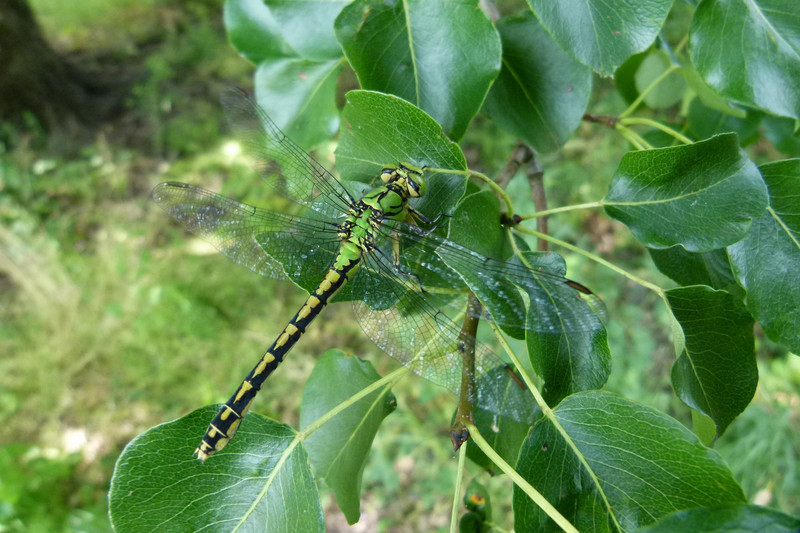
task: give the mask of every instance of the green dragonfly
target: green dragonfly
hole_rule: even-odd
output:
[[[450,310],[461,308],[462,316],[488,319],[520,338],[526,329],[561,336],[602,328],[603,304],[587,288],[560,275],[519,262],[492,259],[440,236],[439,218],[431,220],[415,209],[413,204],[428,191],[423,166],[407,162],[385,164],[378,174],[382,183],[357,196],[281,132],[268,115],[243,92],[232,90],[221,97],[230,125],[251,155],[256,157],[263,177],[273,190],[297,204],[302,213],[294,215],[257,208],[187,184],[172,182],[158,184],[151,197],[185,228],[203,238],[235,262],[264,276],[292,280],[311,294],[212,421],[194,454],[203,461],[224,447],[234,435],[258,391],[331,298],[352,302],[357,321],[378,347],[417,374],[460,395],[473,407],[528,424],[532,423],[534,410],[531,396],[517,385],[513,373],[491,349],[454,322]],[[485,305],[464,305],[468,295],[473,294]]]

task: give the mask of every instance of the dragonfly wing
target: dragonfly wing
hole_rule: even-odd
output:
[[[283,133],[265,111],[252,100],[243,90],[231,89],[222,94],[221,101],[231,128],[236,136],[243,144],[248,153],[256,158],[258,170],[269,186],[287,198],[333,218],[340,217],[356,202],[335,177]]]
[[[233,261],[261,275],[278,279],[286,279],[285,266],[293,258],[301,254],[326,253],[328,249],[336,250],[339,242],[334,222],[279,214],[241,203],[198,187],[176,182],[165,182],[155,187],[151,195],[153,200],[184,227],[212,245]]]
[[[604,323],[605,309],[601,301],[585,287],[564,277],[566,269],[560,256],[552,254],[543,257],[531,252],[523,252],[509,261],[499,261],[473,251],[434,234],[426,235],[420,228],[397,224],[395,230],[401,234],[401,267],[421,280],[424,293],[448,290],[455,292],[469,288],[478,298],[486,310],[479,316],[495,322],[506,334],[519,339],[525,339],[531,362],[537,373],[545,379],[544,396],[550,402],[557,402],[569,393],[603,386],[610,371],[610,355]],[[456,277],[445,275],[451,272],[456,273]],[[431,280],[441,285],[428,285]]]
[[[418,227],[398,223],[393,230],[401,234],[401,261],[404,269],[417,273],[423,282],[429,279],[441,280],[445,288],[464,290],[466,286],[476,294],[488,311],[488,318],[504,328],[512,336],[522,339],[525,330],[547,333],[572,333],[602,330],[606,317],[605,307],[600,299],[585,287],[564,277],[563,265],[551,259],[561,257],[556,254],[549,254],[550,259],[542,259],[532,254],[525,254],[523,260],[500,261],[481,254],[433,233],[426,233]],[[410,249],[413,253],[405,254],[405,249]]]
[[[465,339],[457,325],[441,310],[434,294],[420,292],[411,279],[397,274],[387,258],[376,254],[366,254],[361,269],[352,281],[354,296],[375,289],[377,279],[382,277],[381,286],[393,290],[394,307],[375,310],[362,300],[353,300],[354,313],[365,333],[387,354],[422,377],[457,394],[460,392],[462,373],[462,347]],[[475,343],[475,363],[473,371],[477,386],[476,397],[471,399],[475,407],[528,424],[533,423],[535,410],[531,396],[517,385],[503,368],[506,364],[487,346],[472,339]]]

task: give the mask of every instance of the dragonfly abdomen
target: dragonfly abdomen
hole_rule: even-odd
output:
[[[241,421],[264,382],[279,365],[287,353],[305,332],[307,327],[321,311],[335,293],[343,286],[358,264],[358,258],[349,261],[338,259],[300,309],[293,317],[270,347],[266,351],[259,362],[250,372],[239,387],[211,422],[200,444],[194,453],[201,461],[205,461],[209,456],[225,447],[237,431]]]

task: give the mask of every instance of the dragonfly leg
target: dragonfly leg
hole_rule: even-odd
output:
[[[412,223],[415,223],[417,220],[427,225],[432,225],[433,227],[425,232],[423,235],[427,235],[431,231],[443,226],[445,223],[439,223],[440,219],[449,217],[451,216],[440,212],[437,216],[432,219],[430,219],[411,206],[407,206],[408,213],[411,218]]]
[[[398,233],[393,233],[391,238],[392,240],[392,265],[397,274],[401,276],[414,279],[413,280],[420,292],[426,292],[422,284],[421,279],[417,274],[406,269],[402,265],[400,261],[400,245]],[[381,249],[376,249],[377,252],[381,253]]]

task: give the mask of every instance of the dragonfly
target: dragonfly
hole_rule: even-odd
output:
[[[530,394],[520,387],[513,371],[484,343],[475,340],[475,330],[459,326],[452,310],[461,308],[464,320],[484,318],[520,338],[528,330],[561,336],[603,328],[604,314],[601,300],[587,288],[552,271],[520,262],[493,259],[443,237],[441,217],[428,218],[413,206],[429,189],[424,166],[410,162],[387,162],[377,173],[381,183],[356,194],[292,141],[243,90],[229,90],[221,98],[231,128],[255,161],[266,184],[300,212],[279,212],[252,206],[189,184],[167,181],[156,186],[150,197],[185,228],[205,240],[236,263],[264,276],[292,281],[309,291],[308,297],[210,423],[194,454],[203,462],[229,444],[260,389],[330,300],[352,301],[354,313],[364,332],[379,348],[418,375],[461,396],[469,406],[527,424],[533,423],[534,405]]]

